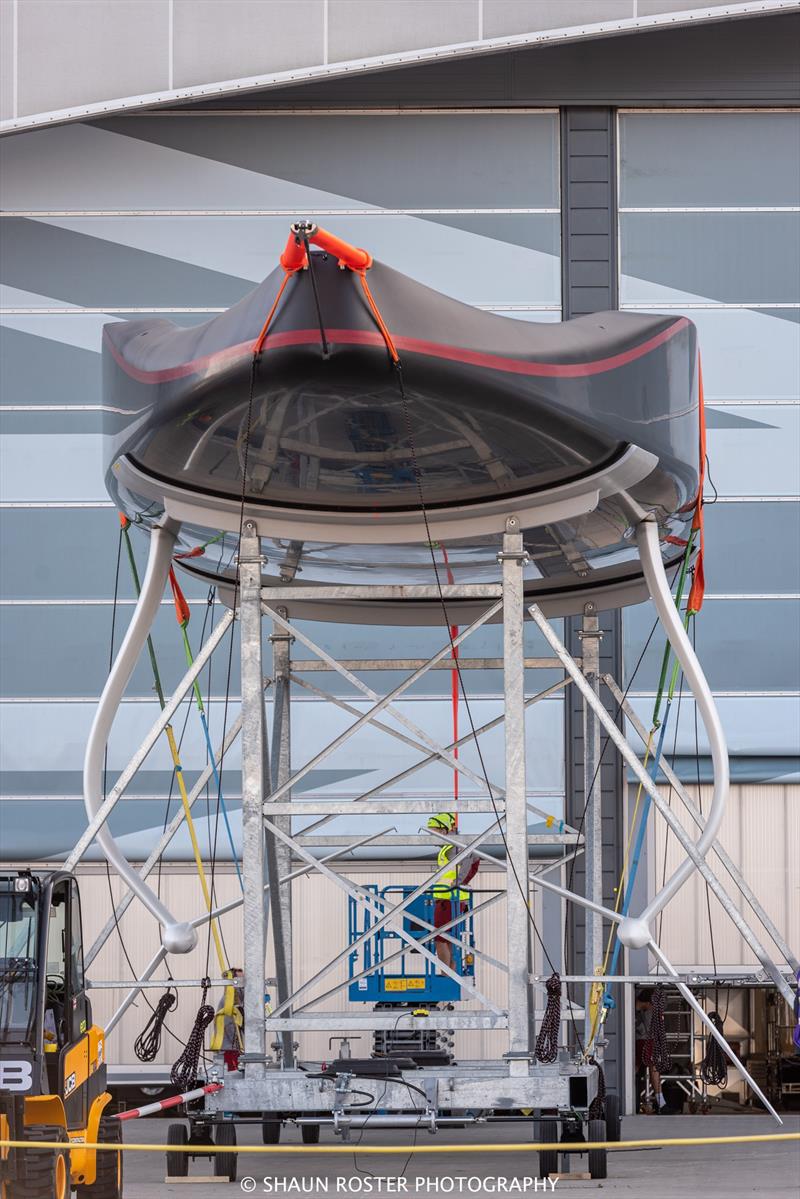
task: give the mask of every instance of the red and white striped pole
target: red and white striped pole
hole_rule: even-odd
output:
[[[111,1117],[123,1121],[148,1116],[186,1103],[208,1094],[212,1094],[223,1089],[223,1084],[214,1083],[171,1097],[167,1099],[123,1112]]]

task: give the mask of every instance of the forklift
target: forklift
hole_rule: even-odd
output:
[[[3,1199],[68,1199],[74,1189],[79,1199],[123,1199],[123,1153],[85,1149],[87,1143],[121,1144],[121,1125],[107,1110],[112,1098],[106,1087],[105,1032],[93,1024],[84,975],[80,898],[76,878],[68,872],[33,873],[28,870],[0,875],[0,1141],[59,1142],[61,1149],[0,1149],[0,1194]]]

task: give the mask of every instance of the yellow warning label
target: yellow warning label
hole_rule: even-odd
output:
[[[388,991],[395,991],[416,990],[425,988],[425,979],[420,977],[414,978],[393,977],[395,978],[385,978],[385,989]]]

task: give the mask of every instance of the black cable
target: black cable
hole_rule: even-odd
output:
[[[546,983],[547,1001],[545,1010],[535,1044],[535,1058],[542,1063],[551,1063],[556,1060],[558,1052],[558,1043],[560,1032],[561,1008],[561,979],[558,973],[554,972]]]
[[[673,1063],[666,1036],[665,1021],[665,1010],[666,994],[664,986],[658,983],[653,990],[648,1038],[643,1055],[643,1063],[654,1067],[657,1072],[661,1075],[668,1073]]]
[[[507,866],[524,901],[529,922],[551,971],[555,973],[555,967],[537,927],[530,906],[529,889],[521,880],[511,854],[484,760],[452,633],[452,628],[443,591],[426,508],[421,472],[418,464],[414,441],[413,429],[405,388],[401,362],[398,357],[394,363],[405,420],[414,476],[417,486],[422,516],[446,632],[449,640],[461,696],[465,705],[473,741],[477,754],[498,830],[505,849]],[[576,1037],[582,1049],[582,1043],[576,1021],[570,1004],[570,1013]]]
[[[312,254],[311,254],[308,236],[303,235],[303,241],[306,253],[310,278],[317,315],[321,340],[323,358],[327,359],[330,355],[329,345],[325,331],[318,288]]]
[[[722,1088],[726,1087],[728,1079],[728,1059],[721,1047],[714,1037],[709,1034],[707,1041],[707,1048],[699,1070],[700,1076],[704,1083]],[[708,1018],[720,1034],[724,1036],[724,1022],[718,1011],[711,1011]]]
[[[143,1062],[150,1062],[154,1061],[160,1049],[163,1025],[167,1014],[173,1010],[177,1003],[177,993],[169,988],[160,998],[147,1024],[134,1042],[134,1051],[138,1059]]]
[[[206,1002],[210,979],[206,977],[203,981],[201,1001],[191,1032],[182,1053],[173,1065],[170,1076],[170,1081],[182,1091],[190,1089],[198,1078],[200,1058],[202,1054],[205,1031],[213,1021],[215,1016],[214,1008]]]

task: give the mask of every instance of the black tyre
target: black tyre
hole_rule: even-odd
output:
[[[182,1152],[171,1152],[168,1148],[166,1156],[166,1169],[167,1177],[188,1177],[189,1165],[189,1154]],[[167,1132],[167,1146],[186,1146],[188,1142],[188,1133],[184,1124],[173,1123],[169,1125]]]
[[[24,1139],[31,1142],[65,1142],[65,1149],[20,1151],[18,1159],[21,1176],[17,1181],[8,1183],[5,1192],[9,1199],[70,1199],[71,1190],[69,1157],[66,1146],[68,1142],[66,1131],[61,1126],[34,1125],[26,1129]]]
[[[604,1100],[606,1131],[606,1139],[610,1142],[619,1142],[621,1139],[621,1121],[619,1096],[614,1093],[607,1093]]]
[[[282,1124],[281,1120],[263,1119],[262,1124],[262,1140],[265,1145],[280,1143]]]
[[[557,1145],[558,1139],[558,1121],[554,1120],[538,1120],[534,1122],[534,1134],[536,1142]],[[545,1178],[558,1172],[559,1161],[558,1156],[558,1148],[538,1151],[538,1178]]]
[[[318,1144],[320,1139],[320,1133],[321,1129],[319,1124],[303,1124],[301,1127],[301,1134],[303,1143],[308,1144]]]
[[[605,1179],[607,1175],[607,1149],[589,1149],[588,1154],[588,1168],[592,1179]],[[606,1131],[606,1122],[602,1120],[589,1120],[588,1125],[588,1142],[598,1142],[607,1140]]]
[[[227,1178],[232,1184],[237,1179],[238,1159],[238,1153],[215,1153],[214,1158],[214,1173],[215,1177]],[[215,1131],[215,1144],[219,1147],[235,1146],[237,1142],[235,1125],[229,1121],[217,1125]]]
[[[96,1178],[94,1184],[77,1186],[77,1199],[122,1199],[123,1191],[123,1152],[97,1151]],[[100,1143],[122,1144],[122,1127],[120,1121],[105,1115],[100,1120],[98,1139]]]

